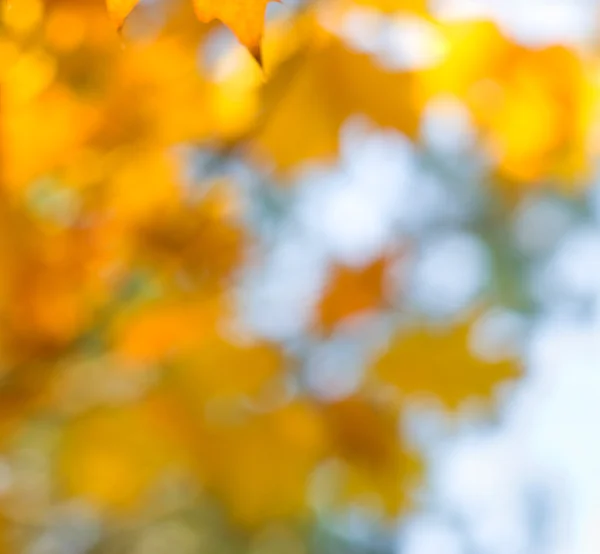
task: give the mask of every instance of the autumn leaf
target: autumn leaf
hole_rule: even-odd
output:
[[[241,421],[213,426],[209,436],[213,446],[206,460],[208,468],[208,487],[224,500],[236,522],[246,527],[255,527],[268,521],[305,515],[308,511],[308,483],[313,471],[325,452],[327,440],[321,415],[312,403],[296,401],[270,412],[245,418]]]
[[[120,25],[134,8],[138,4],[139,0],[106,0],[107,8],[112,18]]]
[[[380,500],[386,512],[390,515],[395,515],[408,504],[407,485],[419,473],[419,464],[417,459],[404,443],[399,430],[397,409],[385,404],[356,395],[322,407],[330,439],[331,454],[344,464],[348,472],[344,488],[341,492],[341,498],[354,500],[374,497]]]
[[[155,440],[144,412],[136,407],[105,409],[91,412],[71,421],[64,431],[61,442],[59,469],[63,491],[68,494],[73,494],[86,498],[105,510],[120,512],[133,510],[150,490],[160,474],[170,463],[173,455],[172,448],[167,448],[165,444]]]
[[[318,319],[325,331],[330,331],[339,323],[351,317],[360,315],[368,311],[377,309],[385,305],[385,274],[389,259],[382,257],[362,267],[357,268],[340,265],[334,267],[328,284],[318,307]]]
[[[215,315],[215,308],[204,303],[192,305],[188,301],[166,304],[162,303],[147,305],[129,314],[125,314],[116,321],[113,332],[115,337],[116,353],[125,360],[142,365],[148,365],[166,360],[192,348],[199,343],[214,325]]]
[[[454,95],[465,103],[482,135],[482,146],[491,152],[497,163],[497,171],[503,178],[516,183],[534,183],[545,177],[554,176],[568,180],[580,180],[589,173],[589,165],[586,160],[586,141],[589,136],[590,114],[594,107],[593,79],[591,69],[576,53],[563,46],[555,45],[537,49],[529,49],[515,43],[503,33],[499,25],[491,21],[476,20],[445,22],[437,26],[445,50],[438,62],[419,74],[415,88],[424,100],[447,94]]]
[[[250,51],[257,60],[261,63],[261,41],[264,25],[264,18],[267,4],[270,0],[194,0],[194,7],[200,20],[206,22],[216,19],[220,20],[231,28],[239,39]]]
[[[489,399],[500,382],[517,378],[520,370],[513,360],[486,361],[478,357],[469,349],[469,339],[471,328],[469,324],[462,324],[450,329],[436,331],[424,328],[398,333],[391,341],[387,350],[379,357],[374,366],[373,371],[382,381],[394,385],[404,395],[419,399],[437,399],[449,410],[458,410],[469,398]]]
[[[261,63],[261,42],[264,26],[264,20],[267,3],[271,0],[192,0],[199,20],[206,23],[218,19],[231,28],[242,44],[246,46],[257,60]],[[127,16],[139,2],[139,0],[106,0],[109,13],[120,26]]]
[[[266,87],[266,96],[273,99],[273,108],[256,142],[258,154],[272,159],[281,170],[288,170],[308,160],[324,161],[333,158],[338,152],[341,128],[350,117],[363,115],[382,127],[396,129],[413,138],[417,133],[419,124],[419,112],[412,90],[414,74],[403,71],[395,72],[389,71],[370,55],[355,51],[339,39],[321,31],[319,40],[299,53],[298,68],[291,77],[285,63],[272,77]],[[304,139],[308,136],[312,138],[308,141]]]
[[[161,214],[154,214],[140,225],[138,249],[143,263],[168,276],[182,277],[206,284],[218,285],[236,268],[242,256],[244,241],[243,233],[234,220],[235,208],[232,204],[231,196],[215,189],[196,205],[188,203],[170,210],[164,209]]]

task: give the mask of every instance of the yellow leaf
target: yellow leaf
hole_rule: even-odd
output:
[[[481,135],[483,145],[493,155],[499,175],[517,183],[533,183],[549,177],[570,181],[584,179],[589,172],[588,145],[594,100],[592,69],[576,52],[558,45],[537,49],[529,49],[513,42],[491,21],[472,20],[440,24],[439,29],[444,45],[444,54],[438,63],[418,75],[417,90],[423,100],[450,94],[461,100],[470,111]]]
[[[70,422],[65,432],[61,446],[59,468],[63,490],[70,495],[82,496],[100,508],[120,512],[135,508],[152,487],[161,473],[170,463],[172,452],[157,440],[143,411],[135,408],[116,408],[94,412]]]
[[[283,356],[274,345],[256,342],[241,345],[225,339],[216,333],[202,341],[198,341],[180,366],[173,369],[173,378],[178,378],[178,384],[185,393],[191,397],[196,404],[222,399],[234,401],[238,401],[244,397],[257,395],[274,378],[283,374],[284,364]]]
[[[109,13],[114,20],[120,25],[122,24],[125,19],[134,8],[138,4],[139,0],[106,0]]]
[[[491,396],[496,385],[500,382],[518,377],[518,368],[512,360],[486,361],[477,357],[469,348],[470,325],[463,324],[451,329],[436,333],[430,330],[422,329],[400,334],[393,338],[388,349],[376,363],[374,369],[377,376],[386,382],[395,385],[404,395],[437,399],[447,408],[451,410],[458,409],[466,399],[474,398],[487,398]]]
[[[418,474],[418,464],[414,454],[408,452],[399,431],[397,408],[382,404],[358,396],[354,396],[322,407],[329,434],[332,455],[344,463],[347,474],[341,496],[343,500],[365,500],[374,497],[380,500],[387,514],[395,515],[407,504],[407,483]]]
[[[351,50],[339,39],[326,35],[321,42],[298,53],[297,70],[290,70],[293,60],[281,66],[266,87],[266,110],[269,115],[257,140],[260,153],[271,157],[282,170],[289,169],[300,163],[315,159],[319,161],[330,159],[338,152],[340,129],[351,115],[364,115],[381,127],[394,128],[413,138],[417,134],[419,122],[419,111],[415,105],[411,86],[414,74],[403,72],[388,72],[371,56]]]
[[[261,58],[261,50],[260,46],[263,32],[266,7],[269,0],[193,0],[194,8],[200,21],[207,23],[215,19],[219,20],[231,28],[238,38],[250,51],[255,58],[260,62]],[[109,13],[120,26],[140,0],[106,0]]]
[[[199,19],[204,22],[209,22],[214,19],[218,19],[231,28],[241,42],[249,49],[252,54],[260,63],[261,59],[261,41],[264,25],[264,18],[267,4],[270,0],[194,0],[194,6]]]
[[[498,158],[500,173],[516,182],[534,182],[548,176],[554,176],[570,181],[588,176],[590,167],[587,161],[587,142],[592,118],[588,94],[592,85],[592,77],[585,65],[576,54],[561,46],[554,46],[535,51],[521,50],[516,58],[498,77],[496,82],[501,93],[493,97],[493,102],[488,100],[472,105],[481,124],[489,133],[489,139]]]
[[[313,404],[296,401],[275,411],[250,417],[239,424],[218,427],[213,430],[213,445],[205,460],[209,467],[209,488],[215,491],[227,505],[234,520],[245,526],[254,526],[276,519],[299,516],[307,512],[308,482],[318,462],[324,454],[326,440],[320,414]]]

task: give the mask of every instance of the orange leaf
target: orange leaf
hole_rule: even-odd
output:
[[[334,268],[332,276],[319,306],[319,321],[325,329],[329,331],[338,323],[348,318],[382,306],[385,300],[384,280],[388,259],[381,258],[364,267],[356,268],[352,267],[338,266]]]

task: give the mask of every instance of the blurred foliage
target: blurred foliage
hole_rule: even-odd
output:
[[[392,522],[425,503],[427,460],[411,436],[406,417],[415,407],[438,411],[448,418],[492,418],[503,391],[520,376],[519,334],[494,324],[500,311],[528,320],[540,306],[526,278],[539,252],[524,252],[511,229],[519,208],[540,194],[569,195],[574,206],[593,173],[598,59],[560,44],[530,49],[511,39],[492,20],[442,20],[423,2],[396,0],[321,0],[273,5],[259,55],[265,0],[196,2],[171,0],[144,3],[122,2],[94,0],[2,0],[0,27],[0,345],[1,531],[4,552],[178,552],[388,552],[392,547]],[[425,209],[425,219],[411,228],[398,223],[386,244],[353,258],[328,254],[318,270],[295,276],[295,269],[271,269],[284,241],[309,236],[297,206],[321,173],[343,167],[344,135],[356,120],[409,142],[417,190],[437,183],[442,209]],[[420,291],[419,265],[431,238],[460,234],[476,238],[486,252],[489,274],[472,298],[456,307],[428,311],[438,291]],[[295,301],[282,295],[283,311],[299,324],[288,331],[269,332],[243,315],[249,298],[270,270],[275,272],[275,285],[314,280],[317,293]],[[471,122],[474,141],[447,154],[428,142],[425,124],[433,106],[459,105]],[[358,35],[402,37],[405,21],[419,24],[422,63],[406,64],[390,55],[394,43],[376,47]],[[360,235],[363,222],[341,212],[337,221]],[[375,181],[386,169],[374,161],[362,179]],[[334,205],[313,207],[315,220],[331,217]],[[362,539],[351,533],[353,517],[367,523]],[[239,45],[212,17],[224,20],[249,50]],[[435,272],[463,275],[460,260]],[[259,311],[267,322],[277,320],[258,295]],[[294,251],[300,267],[312,254],[304,246]],[[408,195],[404,210],[421,211]],[[315,252],[323,253],[318,237],[312,237]]]

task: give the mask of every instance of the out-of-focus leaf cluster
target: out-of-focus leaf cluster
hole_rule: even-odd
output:
[[[217,24],[200,25],[186,0],[138,5],[119,32],[101,0],[3,0],[0,35],[0,428],[7,481],[0,498],[5,551],[94,552],[292,552],[385,551],[387,544],[351,539],[336,527],[339,517],[356,509],[377,526],[419,505],[427,467],[404,423],[414,406],[433,406],[450,419],[466,412],[489,418],[504,386],[520,376],[517,352],[505,345],[488,323],[495,306],[528,315],[536,310],[536,295],[522,286],[529,261],[509,237],[515,205],[548,185],[575,195],[593,172],[598,60],[562,45],[523,47],[488,20],[445,20],[430,12],[423,1],[323,0],[279,7],[271,13],[263,46],[264,69]],[[386,246],[367,253],[358,262],[326,254],[323,273],[310,275],[319,291],[303,303],[305,322],[289,332],[269,333],[243,318],[245,299],[288,237],[304,236],[296,209],[312,171],[328,171],[342,163],[344,128],[358,116],[408,142],[426,188],[437,178],[460,208],[426,212],[429,221],[412,228],[396,227]],[[418,266],[428,237],[459,232],[477,237],[486,249],[492,276],[470,303],[434,316],[423,307],[437,291],[418,299]],[[447,158],[431,149],[424,131],[426,114],[442,98],[460,105],[471,121],[475,137],[471,149]],[[421,64],[411,64],[359,34],[404,36],[404,21],[419,22]],[[331,362],[325,353],[356,348],[359,368],[348,386],[344,356]],[[338,218],[360,235],[361,219]],[[297,305],[282,293],[283,311],[292,313]],[[300,247],[294,256],[307,259],[313,254]],[[368,180],[384,170],[373,162]],[[282,287],[295,273],[281,270]],[[263,319],[273,318],[265,303]],[[411,211],[410,195],[402,209]]]

